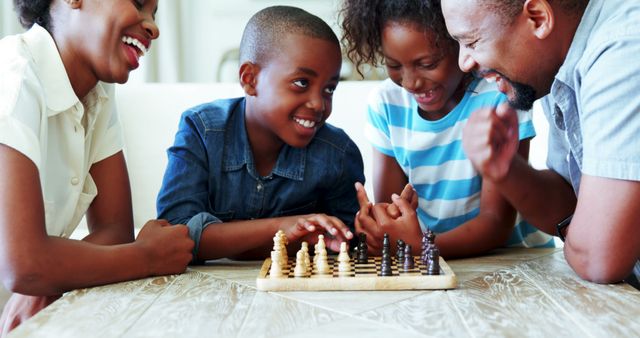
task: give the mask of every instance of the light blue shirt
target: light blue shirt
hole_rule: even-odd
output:
[[[582,173],[594,176],[625,180],[640,181],[640,2],[624,0],[591,0],[579,25],[564,63],[559,70],[552,85],[550,94],[542,100],[542,105],[550,125],[548,166],[570,181],[577,195]],[[640,262],[635,267],[635,274],[640,276]]]
[[[583,16],[565,60],[553,82],[550,94],[541,101],[550,125],[548,167],[559,173],[569,181],[577,194],[582,173],[595,176],[627,180],[640,180],[640,2],[623,0],[591,0]]]

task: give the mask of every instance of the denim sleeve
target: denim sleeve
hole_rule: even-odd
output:
[[[218,223],[222,223],[218,218],[207,212],[201,212],[196,215],[189,220],[186,224],[188,228],[190,237],[195,243],[193,250],[193,259],[192,263],[196,264],[201,263],[196,257],[197,257],[199,251],[200,241],[203,232],[205,228],[211,224]]]
[[[355,227],[354,225],[355,215],[359,209],[359,205],[357,201],[356,191],[354,186],[355,182],[365,183],[364,170],[362,155],[353,141],[349,140],[344,150],[343,157],[339,160],[342,162],[340,176],[336,179],[334,184],[324,201],[329,215],[337,217],[355,233]]]
[[[195,114],[187,112],[182,116],[173,146],[168,149],[168,162],[157,200],[157,208],[158,218],[166,219],[173,224],[185,224],[194,216],[204,211],[209,211],[209,180],[210,172],[207,151],[204,140],[204,126],[198,124],[199,120]]]

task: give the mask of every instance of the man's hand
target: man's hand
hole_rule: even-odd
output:
[[[463,131],[463,147],[468,158],[483,177],[498,182],[504,179],[507,175],[513,159],[518,149],[519,142],[517,113],[505,103],[495,108],[483,108],[472,113]]]

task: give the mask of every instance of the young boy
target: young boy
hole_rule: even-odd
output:
[[[291,249],[298,248],[302,241],[316,242],[319,233],[328,233],[327,247],[338,252],[340,242],[352,239],[353,219],[359,209],[353,184],[364,179],[362,157],[356,145],[343,131],[325,123],[331,112],[332,95],[338,83],[341,64],[341,53],[338,39],[329,26],[319,18],[298,8],[276,5],[258,12],[248,22],[241,41],[239,78],[246,95],[242,98],[218,100],[192,108],[183,114],[174,144],[168,151],[168,165],[157,201],[158,217],[188,225],[191,237],[195,242],[194,259],[202,260],[224,257],[264,259],[273,246],[272,238],[279,229],[284,230]]]

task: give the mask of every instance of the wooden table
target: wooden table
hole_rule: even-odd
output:
[[[256,278],[262,262],[213,261],[204,266],[190,268],[186,274],[145,279],[70,292],[14,331],[10,337],[210,337],[254,337],[258,336],[281,337],[326,337],[345,336],[399,338],[432,336],[455,337],[531,336],[538,337],[619,337],[640,336],[640,292],[626,284],[599,285],[583,281],[568,266],[560,249],[502,249],[483,257],[447,261],[458,277],[458,289],[446,291],[351,291],[329,292],[262,292],[255,289]]]

